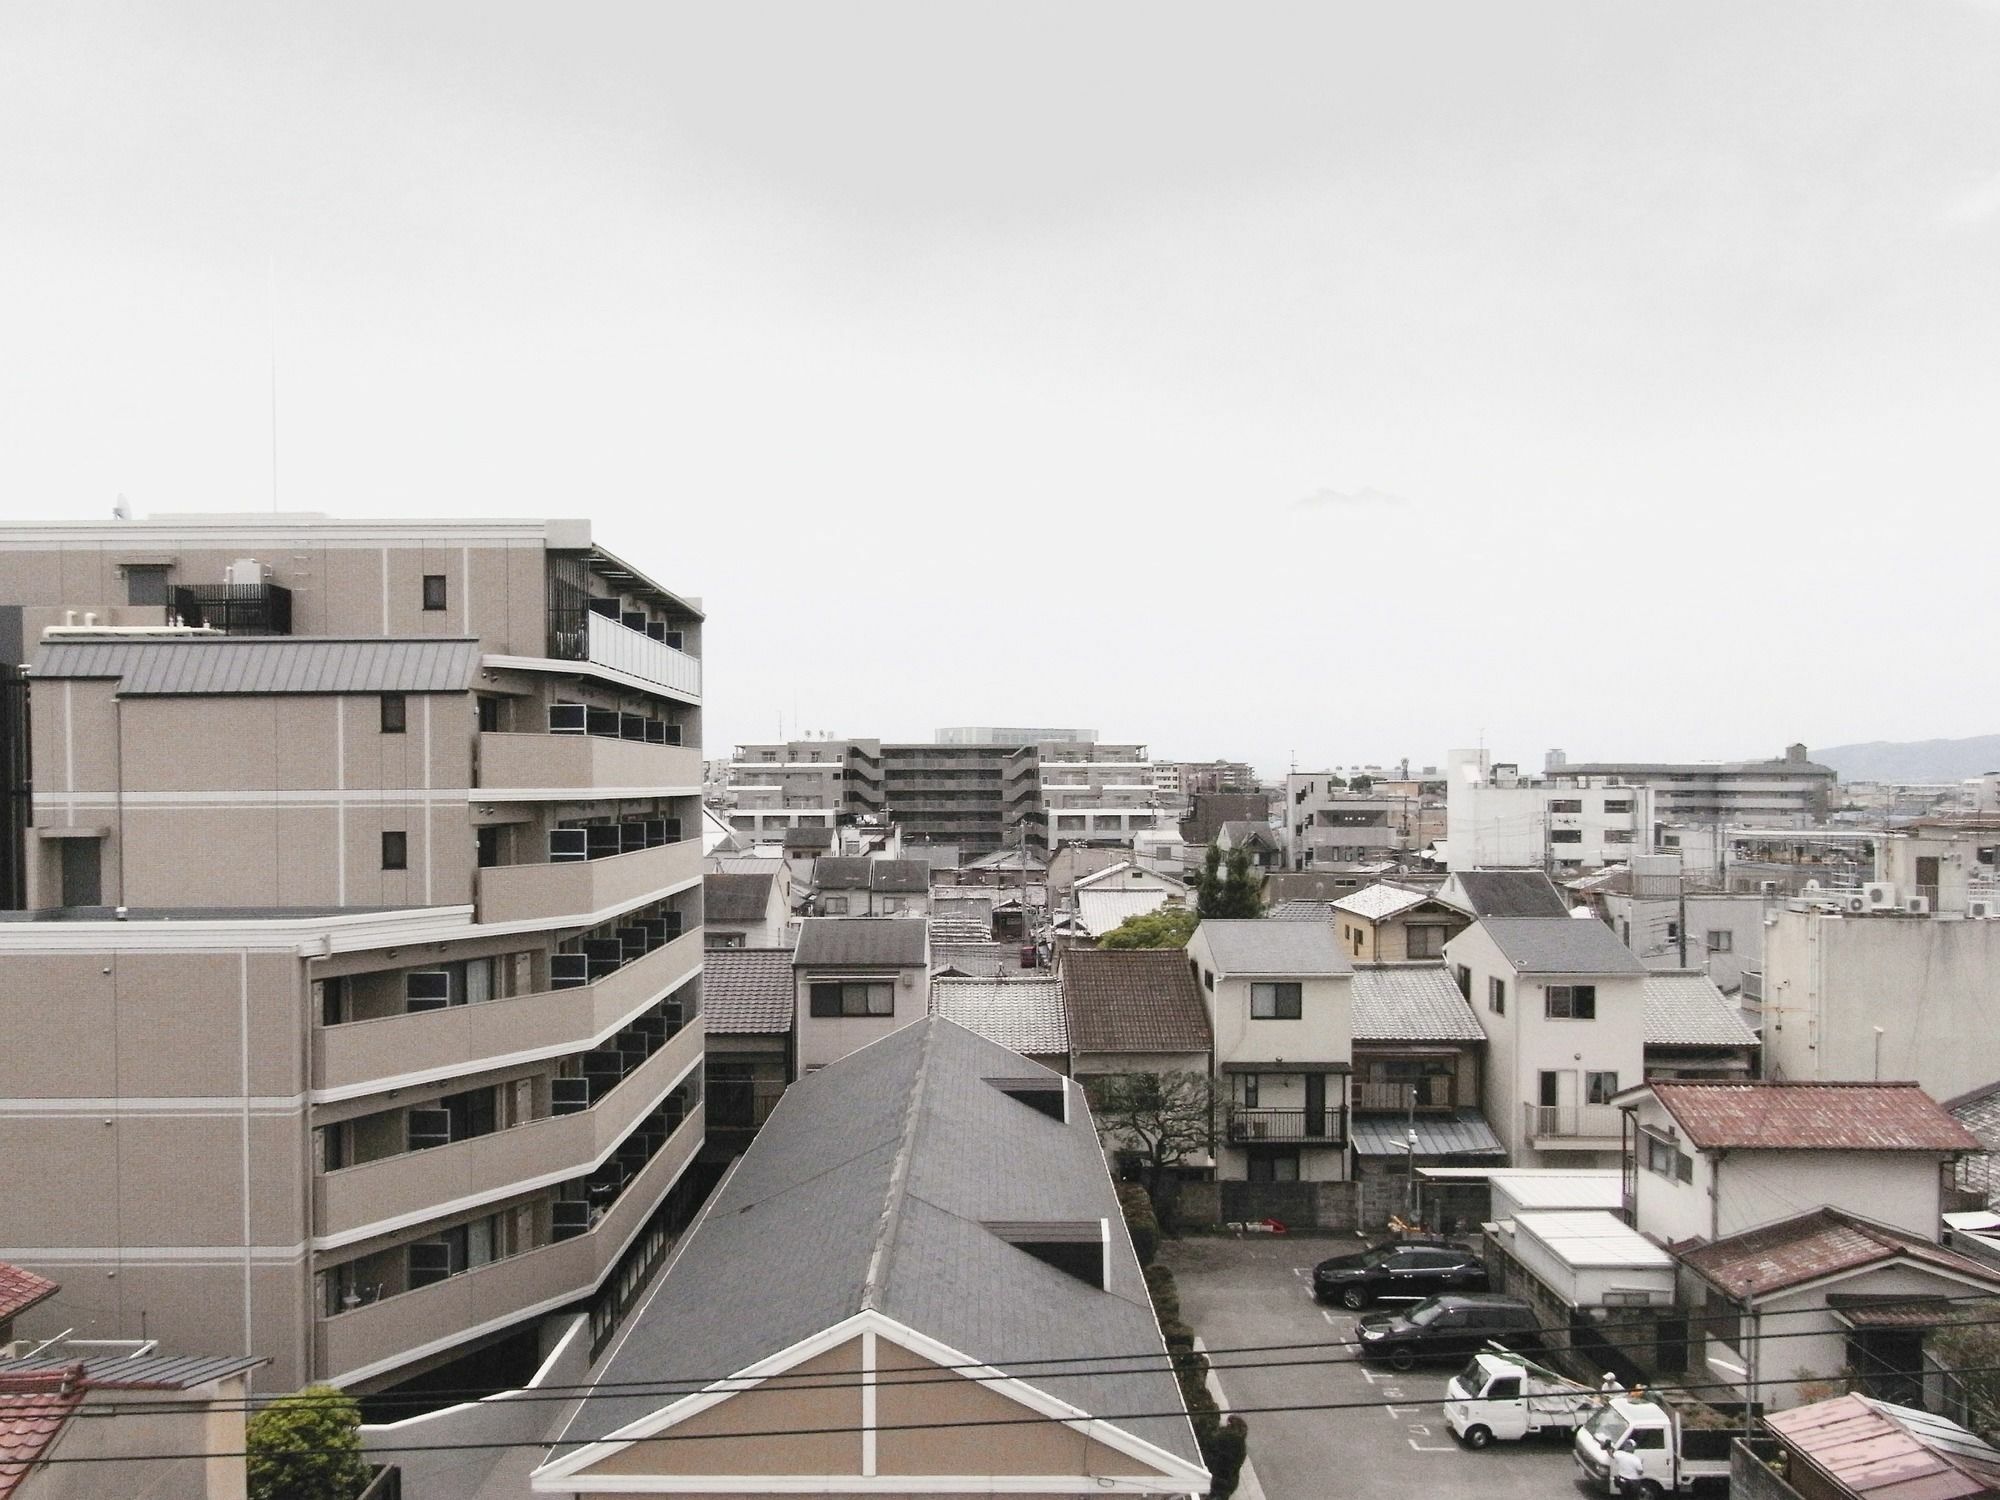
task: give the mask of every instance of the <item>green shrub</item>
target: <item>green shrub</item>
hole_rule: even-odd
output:
[[[1118,1185],[1117,1193],[1138,1259],[1142,1267],[1150,1265],[1157,1251],[1160,1235],[1159,1226],[1150,1197],[1141,1185],[1128,1183]]]
[[[1239,1417],[1232,1416],[1204,1437],[1198,1433],[1203,1460],[1211,1475],[1210,1500],[1225,1500],[1235,1492],[1247,1454],[1247,1424]]]
[[[351,1500],[366,1486],[371,1470],[362,1454],[359,1436],[360,1414],[357,1402],[334,1386],[316,1385],[276,1399],[250,1417],[246,1428],[247,1480],[249,1500]]]
[[[1173,1272],[1165,1265],[1151,1264],[1144,1267],[1143,1273],[1156,1314],[1160,1320],[1180,1320],[1181,1305]]]

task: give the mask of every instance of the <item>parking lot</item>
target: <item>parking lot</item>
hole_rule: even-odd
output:
[[[1361,1247],[1353,1237],[1272,1237],[1194,1238],[1164,1244],[1159,1258],[1176,1274],[1184,1318],[1211,1349],[1324,1341],[1327,1349],[1215,1354],[1212,1359],[1229,1407],[1246,1409],[1252,1464],[1269,1500],[1429,1500],[1435,1496],[1478,1496],[1482,1500],[1580,1500],[1590,1492],[1578,1483],[1566,1441],[1497,1445],[1478,1453],[1456,1444],[1438,1406],[1452,1367],[1428,1364],[1406,1374],[1362,1364],[1342,1344],[1352,1338],[1354,1316],[1338,1306],[1322,1308],[1311,1296],[1310,1279],[1314,1261]],[[1370,1409],[1257,1413],[1253,1408],[1322,1403],[1377,1403]]]

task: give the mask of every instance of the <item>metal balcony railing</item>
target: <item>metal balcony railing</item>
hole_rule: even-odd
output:
[[[1346,1138],[1344,1109],[1332,1106],[1319,1110],[1239,1107],[1231,1106],[1227,1115],[1227,1135],[1231,1144],[1279,1143],[1343,1144]]]
[[[208,626],[232,635],[290,635],[292,627],[292,591],[278,584],[242,584],[180,585],[172,589],[172,611],[185,626]]]

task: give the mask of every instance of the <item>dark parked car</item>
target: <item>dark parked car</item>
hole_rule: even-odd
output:
[[[1535,1311],[1525,1302],[1500,1295],[1466,1295],[1453,1293],[1435,1296],[1401,1313],[1378,1315],[1359,1321],[1357,1352],[1362,1359],[1385,1360],[1397,1369],[1408,1369],[1420,1361],[1435,1359],[1462,1359],[1494,1342],[1516,1352],[1531,1352],[1540,1348]]]
[[[1322,1302],[1336,1300],[1356,1311],[1382,1299],[1423,1299],[1444,1291],[1484,1291],[1488,1285],[1486,1268],[1474,1253],[1440,1240],[1397,1242],[1359,1253],[1335,1257],[1319,1262],[1314,1271],[1314,1295]]]

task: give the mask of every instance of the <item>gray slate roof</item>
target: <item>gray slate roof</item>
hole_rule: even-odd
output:
[[[1506,1150],[1482,1114],[1475,1110],[1464,1110],[1451,1117],[1417,1115],[1414,1125],[1418,1138],[1418,1157],[1455,1155],[1504,1156]],[[1409,1122],[1404,1115],[1354,1115],[1350,1129],[1355,1150],[1363,1156],[1386,1156],[1407,1160],[1405,1142]]]
[[[1538,870],[1468,870],[1455,873],[1453,877],[1476,917],[1525,917],[1565,915],[1570,906],[1546,874]]]
[[[83,1359],[58,1353],[37,1358],[0,1362],[0,1375],[43,1373],[71,1368],[80,1363],[84,1366],[86,1383],[102,1387],[175,1390],[189,1390],[216,1380],[243,1373],[270,1362],[268,1356],[219,1355],[147,1355],[134,1357],[102,1356]]]
[[[813,868],[813,883],[818,890],[865,890],[869,887],[871,861],[865,857],[841,856],[824,856],[815,860]]]
[[[1605,924],[1595,918],[1551,917],[1488,917],[1479,922],[1517,971],[1533,974],[1617,975],[1646,973],[1645,967]]]
[[[954,1022],[1005,1048],[1030,1056],[1068,1054],[1068,1030],[1060,986],[1054,978],[965,978],[943,977],[932,980],[931,1012]]]
[[[596,1440],[672,1404],[691,1369],[712,1378],[748,1368],[869,1308],[1092,1413],[1181,1411],[1179,1395],[1087,1106],[1072,1084],[1067,1124],[999,1091],[988,1078],[1042,1076],[1047,1070],[943,1018],[929,1016],[793,1083],[714,1198],[599,1374],[600,1392],[584,1404],[558,1442],[561,1449]],[[992,1222],[1095,1222],[1111,1223],[1109,1291],[1102,1291],[1033,1257],[983,1226]],[[1182,1416],[1122,1419],[1113,1424],[1194,1464],[1200,1461],[1189,1422]],[[1128,1357],[1157,1349],[1158,1363]],[[1063,1358],[1052,1371],[1037,1362]]]
[[[926,963],[927,923],[921,918],[820,918],[807,918],[802,924],[793,961],[800,966],[854,965],[912,967]]]
[[[755,873],[718,873],[705,875],[703,883],[703,916],[706,921],[737,922],[756,922],[764,918],[770,899],[774,873],[767,871]]]
[[[704,954],[702,982],[702,1009],[706,1030],[711,1034],[784,1034],[792,1030],[795,1002],[792,950],[784,948],[708,949]]]
[[[1483,1041],[1486,1035],[1443,964],[1365,964],[1354,966],[1352,989],[1353,1042],[1416,1041]]]
[[[1756,1045],[1758,1039],[1743,1019],[1740,1009],[1721,992],[1706,975],[1698,973],[1656,972],[1648,975],[1644,986],[1646,1006],[1644,1040],[1647,1045],[1677,1045],[1743,1047]]]
[[[254,694],[441,693],[469,691],[481,652],[477,640],[441,637],[336,638],[224,636],[134,640],[60,640],[42,644],[33,664],[33,675],[43,679],[119,679],[118,693],[135,696]]]
[[[1265,919],[1207,919],[1196,930],[1207,935],[1208,946],[1220,969],[1227,974],[1337,975],[1351,973],[1350,961],[1342,954],[1331,927],[1307,922],[1276,922]]]

